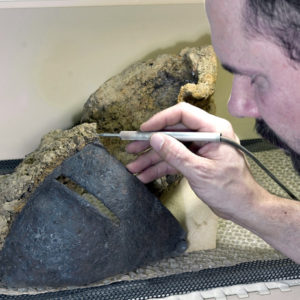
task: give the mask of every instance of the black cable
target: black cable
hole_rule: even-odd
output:
[[[288,188],[277,179],[273,173],[269,170],[248,150],[244,147],[232,140],[222,136],[220,138],[221,143],[222,142],[228,144],[240,150],[250,157],[261,169],[265,171],[265,173],[275,181],[291,198],[295,200],[299,200]]]

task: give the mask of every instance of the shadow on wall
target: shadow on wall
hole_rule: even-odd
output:
[[[200,47],[205,46],[211,44],[211,39],[209,34],[207,34],[202,36],[196,40],[192,42],[188,42],[184,41],[178,42],[174,45],[166,48],[160,48],[151,52],[141,59],[141,61],[142,61],[154,58],[161,54],[167,53],[168,54],[179,54],[179,53],[183,48],[188,47],[192,48],[193,47]]]
[[[149,53],[143,57],[139,59],[137,59],[133,61],[129,64],[122,70],[119,72],[121,72],[127,68],[131,65],[139,61],[143,62],[149,60],[149,59],[153,59],[162,54],[179,54],[181,50],[187,47],[191,48],[194,47],[201,47],[206,46],[211,44],[210,34],[207,34],[202,36],[196,40],[192,42],[183,41],[179,42],[178,42],[172,46],[164,48],[159,48]],[[74,113],[72,117],[73,124],[70,128],[81,123],[80,120],[82,116],[82,111],[78,111],[75,115]],[[86,101],[90,95],[87,95]],[[99,84],[99,85],[96,89],[100,86],[103,84]],[[118,74],[114,74],[115,77]],[[107,78],[108,81],[111,78]]]

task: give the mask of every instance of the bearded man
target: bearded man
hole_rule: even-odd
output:
[[[211,28],[212,44],[224,68],[234,75],[232,90],[228,105],[229,112],[236,117],[249,117],[256,118],[258,132],[290,154],[295,168],[300,174],[300,19],[300,4],[298,0],[206,0],[206,9]],[[194,145],[193,152],[177,140],[161,133],[155,133],[150,140],[151,150],[126,167],[132,172],[138,173],[138,177],[142,182],[147,183],[166,174],[182,173],[187,179],[194,192],[219,216],[230,220],[252,231],[278,250],[300,264],[300,202],[275,196],[260,186],[251,175],[244,157],[239,151],[225,144],[210,143],[203,145]],[[209,114],[186,103],[182,103],[159,113],[140,126],[142,131],[158,131],[168,129],[182,129],[207,132],[220,132],[226,137],[239,141],[228,121]],[[127,152],[137,153],[147,148],[149,144],[142,142],[135,142],[127,146]]]

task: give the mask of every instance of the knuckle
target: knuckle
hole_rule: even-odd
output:
[[[196,176],[201,179],[206,181],[210,181],[214,179],[216,177],[215,170],[212,165],[208,163],[203,163],[203,162],[200,164],[198,164],[194,166]]]
[[[232,125],[228,120],[224,119],[220,119],[217,128],[217,130],[221,132],[225,136],[229,138],[231,138],[235,140],[238,140],[236,134],[235,135],[233,127]]]
[[[233,130],[232,124],[227,120],[225,119],[223,119],[223,124],[224,128],[226,128],[228,130]]]
[[[224,119],[218,119],[220,120],[219,123],[220,129],[224,130],[222,131],[225,132],[233,132],[233,128],[231,123],[228,120]]]
[[[191,108],[191,105],[189,103],[185,102],[179,102],[176,106],[181,110],[186,110]]]
[[[188,103],[184,102],[180,102],[176,104],[177,107],[182,108],[186,107],[186,104]]]

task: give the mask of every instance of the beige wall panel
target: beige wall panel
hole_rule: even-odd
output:
[[[77,121],[83,105],[91,93],[95,91],[103,82],[138,60],[148,58],[164,52],[176,53],[185,46],[203,45],[209,43],[209,27],[205,13],[203,1],[198,4],[174,5],[145,5],[43,8],[22,8],[0,9],[0,113],[0,138],[1,142],[0,159],[21,158],[36,148],[42,136],[53,129],[70,127]],[[225,100],[230,86],[228,76],[221,72],[218,81],[218,91],[216,97],[218,114],[227,116]],[[248,136],[248,127],[243,125],[244,129],[238,125],[238,134]]]

